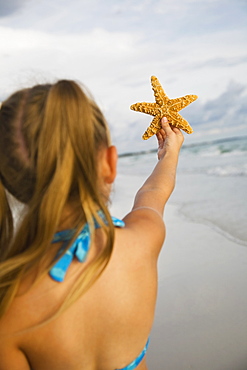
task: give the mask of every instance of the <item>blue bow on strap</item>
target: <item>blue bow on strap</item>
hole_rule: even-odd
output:
[[[74,242],[70,247],[61,257],[51,269],[50,268],[49,274],[51,278],[58,282],[62,282],[64,279],[67,271],[74,257],[76,257],[79,262],[85,262],[90,246],[91,240],[90,236],[90,232],[88,224],[85,224],[82,230]],[[73,238],[75,231],[73,230],[65,230],[55,234],[52,243],[63,241],[64,242],[59,252],[58,251],[58,256],[62,254],[67,245],[69,240]],[[124,227],[125,223],[121,220],[120,220],[112,216],[112,221],[115,227]],[[105,218],[102,212],[98,212],[99,216],[106,222]],[[101,226],[95,221],[95,228],[99,228]]]

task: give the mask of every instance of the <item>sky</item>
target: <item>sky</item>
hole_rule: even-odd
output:
[[[84,84],[91,92],[108,120],[112,135],[113,143],[117,145],[119,153],[153,149],[157,146],[155,137],[143,142],[141,137],[153,117],[128,109],[131,104],[144,101],[153,102],[154,98],[150,83],[151,75],[157,76],[170,99],[189,94],[199,95],[197,100],[179,113],[189,121],[195,132],[190,135],[185,134],[185,144],[198,142],[247,135],[247,0],[69,0],[0,0],[0,100],[4,100],[15,90],[39,83],[54,82],[59,78],[74,79]]]

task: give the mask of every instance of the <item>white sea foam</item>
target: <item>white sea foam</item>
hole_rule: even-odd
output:
[[[192,154],[196,154],[203,157],[226,156],[230,156],[234,155],[241,156],[247,156],[247,137],[241,137],[239,138],[235,138],[215,141],[195,144],[187,146],[186,145],[182,148],[182,152],[188,154],[188,153]]]
[[[228,166],[226,165],[225,167],[221,166],[217,166],[213,168],[209,168],[206,172],[210,175],[221,176],[247,176],[247,165],[245,165],[242,167],[232,166]]]

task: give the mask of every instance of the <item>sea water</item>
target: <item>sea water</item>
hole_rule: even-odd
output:
[[[181,150],[178,168],[176,187],[169,201],[171,204],[175,204],[179,207],[179,211],[182,216],[189,218],[194,221],[207,224],[230,239],[232,239],[236,242],[247,246],[247,151],[247,136],[235,138],[201,143],[190,145],[184,145]],[[119,201],[124,197],[133,199],[135,192],[151,172],[157,161],[157,155],[152,151],[148,153],[141,153],[124,155],[119,157],[118,174],[118,179],[116,185],[116,192],[114,201]],[[126,207],[126,203],[122,203],[122,211]]]

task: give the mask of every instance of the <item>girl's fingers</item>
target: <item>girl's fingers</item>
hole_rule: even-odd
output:
[[[173,132],[178,136],[176,137],[181,137],[182,139],[183,140],[184,140],[184,136],[182,132],[179,128],[172,126],[172,128]]]
[[[158,142],[158,147],[161,148],[163,146],[164,140],[161,133],[159,132],[156,134]]]
[[[173,131],[177,133],[182,131],[178,128],[172,125],[170,126]]]
[[[169,124],[166,118],[167,117],[163,117],[161,121],[161,123],[162,127],[165,132],[166,135],[168,135],[172,132],[173,132],[177,135],[183,136],[183,135],[182,131],[178,128],[174,126]]]
[[[162,139],[165,140],[166,136],[166,134],[164,130],[165,129],[161,129],[159,132],[160,134]]]
[[[168,134],[171,130],[171,128],[166,117],[163,117],[161,120],[161,125],[166,134]]]

